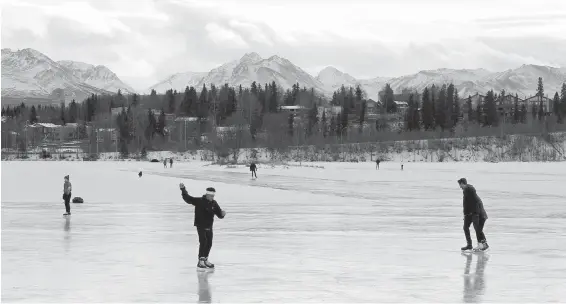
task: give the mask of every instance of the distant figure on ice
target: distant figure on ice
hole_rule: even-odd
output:
[[[141,170],[138,174],[139,178],[141,178],[143,174],[142,175],[142,171]]]
[[[379,168],[380,163],[380,159],[376,159],[376,170],[380,169]]]
[[[179,184],[183,200],[187,203],[195,206],[194,221],[194,225],[197,229],[199,240],[199,261],[196,267],[200,269],[214,268],[214,265],[207,260],[212,246],[213,236],[213,229],[214,215],[221,219],[225,217],[226,213],[218,204],[214,199],[215,193],[215,189],[211,187],[206,189],[206,193],[201,197],[193,197],[188,194],[183,183]]]
[[[401,160],[401,168],[402,172],[404,168],[404,162],[405,161]]]
[[[466,178],[462,178],[457,181],[463,192],[463,202],[464,224],[463,229],[464,229],[467,245],[461,248],[463,250],[471,250],[472,248],[472,241],[469,228],[472,223],[477,236],[478,246],[472,250],[477,251],[486,251],[490,246],[487,244],[485,235],[483,232],[484,225],[488,217],[483,205],[483,203],[477,194],[475,188],[471,185],[468,184]]]
[[[164,168],[167,168],[167,158],[165,158],[163,162],[164,166]]]
[[[256,174],[257,168],[257,167],[255,163],[253,161],[250,166],[250,170],[252,173],[252,178],[254,178],[254,175],[256,179],[257,177],[257,172]]]
[[[63,198],[65,206],[66,212],[64,215],[71,215],[70,208],[71,193],[72,191],[72,185],[69,180],[69,175],[67,175],[64,177],[64,181]]]
[[[173,159],[171,158],[169,159],[170,167],[171,169],[173,164]]]

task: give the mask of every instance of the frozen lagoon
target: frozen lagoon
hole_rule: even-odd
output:
[[[259,168],[257,180],[252,180],[246,167],[228,169],[196,163],[174,163],[173,168],[164,169],[162,164],[133,162],[2,162],[2,302],[347,302],[564,302],[566,293],[566,163],[406,163],[402,172],[397,163],[382,163],[379,172],[372,163],[348,164],[318,163],[326,168]],[[182,202],[178,182],[184,182],[190,194],[201,195],[208,186],[216,186],[218,202],[228,213],[224,220],[215,219],[214,243],[210,260],[218,266],[213,274],[198,274],[196,270],[198,241],[193,222],[193,207]],[[462,255],[458,249],[465,244],[462,228],[461,191],[455,181],[464,176],[476,187],[489,215],[485,230],[491,249],[487,254]],[[72,204],[72,217],[66,221],[61,197],[63,177],[70,173],[74,196],[84,197],[85,204]],[[136,174],[141,168],[145,174],[141,179]]]

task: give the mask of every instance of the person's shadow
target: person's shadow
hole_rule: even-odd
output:
[[[484,293],[486,285],[484,273],[489,257],[487,253],[480,253],[476,254],[468,253],[462,253],[462,255],[466,256],[466,261],[464,273],[464,279],[463,302],[468,303],[472,303],[481,302],[481,298]],[[472,261],[474,254],[477,258],[476,263],[476,268],[474,273],[470,275],[470,270]]]
[[[211,271],[197,271],[198,283],[198,297],[199,295],[198,303],[211,303],[212,299],[211,288],[208,280],[209,276],[211,276],[213,272]]]

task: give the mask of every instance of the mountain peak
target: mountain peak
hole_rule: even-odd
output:
[[[251,53],[247,53],[239,60],[242,62],[256,62],[262,60],[262,58],[258,53],[254,52],[249,52]]]

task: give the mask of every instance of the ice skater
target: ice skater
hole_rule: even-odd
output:
[[[171,158],[169,159],[170,167],[171,169],[173,164],[173,159]]]
[[[378,159],[376,159],[376,170],[379,170],[380,160]]]
[[[488,217],[483,205],[483,203],[477,194],[475,189],[472,185],[468,184],[466,178],[462,178],[458,180],[459,187],[463,190],[463,202],[464,224],[463,229],[464,229],[467,245],[461,248],[462,251],[473,249],[475,251],[484,251],[490,247],[487,243],[485,235],[483,232],[484,225]],[[472,223],[477,236],[478,246],[475,248],[472,247],[472,241],[469,228]]]
[[[165,168],[167,168],[167,159],[166,157],[163,161],[164,167]]]
[[[405,161],[401,160],[401,168],[402,172],[404,168],[404,162]]]
[[[252,174],[252,178],[254,178],[254,174],[256,179],[257,177],[257,172],[256,174],[257,168],[256,164],[252,162],[250,166],[250,170]]]
[[[213,229],[214,215],[221,219],[225,217],[226,213],[218,204],[214,199],[215,193],[215,189],[211,187],[206,189],[206,193],[201,197],[193,197],[188,194],[183,183],[180,183],[180,187],[183,200],[187,203],[195,206],[194,221],[194,225],[197,229],[199,240],[199,261],[197,265],[198,269],[214,268],[214,265],[208,261],[209,254],[212,246],[213,236]]]
[[[71,215],[70,206],[70,202],[72,190],[72,185],[69,180],[69,175],[64,176],[64,182],[63,197],[62,197],[64,201],[66,212],[64,215]]]

